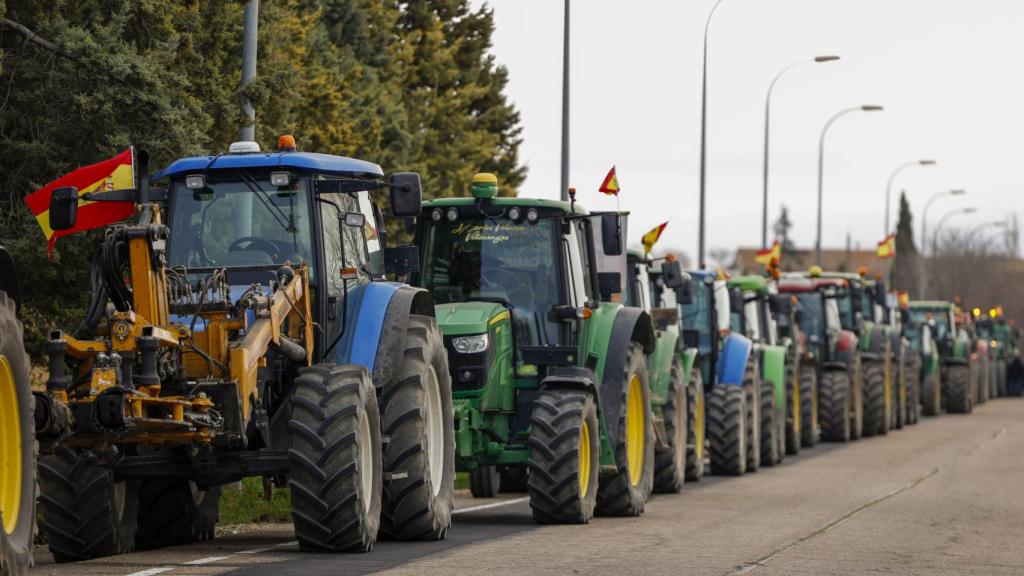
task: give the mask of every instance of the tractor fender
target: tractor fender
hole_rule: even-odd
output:
[[[775,346],[765,345],[762,350],[761,360],[762,382],[772,381],[776,395],[777,406],[786,406],[786,387],[788,383],[785,376],[786,354],[786,348],[782,346]]]
[[[849,367],[847,363],[836,361],[827,361],[822,364],[822,369],[825,371],[840,371],[844,372],[848,371]]]
[[[862,360],[867,361],[879,361],[883,359],[883,354],[876,352],[861,352],[860,356],[861,356]]]
[[[836,353],[837,361],[847,366],[853,365],[854,358],[853,357],[858,348],[859,340],[855,333],[851,331],[843,330],[839,332],[836,348]]]
[[[388,304],[372,370],[373,382],[379,387],[395,381],[399,375],[404,357],[405,342],[407,334],[408,321],[410,314],[435,317],[434,301],[430,293],[424,289],[405,285],[398,285]]]
[[[961,357],[943,357],[942,360],[942,366],[965,366],[970,364],[970,359]]]
[[[4,291],[14,301],[17,308],[16,312],[20,309],[21,297],[21,293],[18,273],[13,259],[8,251],[0,245],[0,290]]]
[[[884,353],[886,346],[887,336],[885,326],[874,324],[866,335],[867,345],[864,351],[879,354]]]
[[[648,356],[648,368],[650,375],[650,381],[652,393],[652,402],[659,406],[666,401],[672,368],[676,360],[681,354],[680,344],[681,340],[677,331],[670,331],[664,330],[656,332],[656,344],[654,352]]]
[[[539,390],[554,389],[572,389],[585,391],[594,395],[596,403],[600,407],[599,394],[595,382],[596,377],[592,369],[576,366],[556,366],[548,369],[547,375],[540,381]]]
[[[716,369],[717,375],[717,383],[725,385],[742,386],[744,381],[747,364],[752,350],[752,341],[744,336],[736,334],[729,334],[724,338]]]
[[[642,345],[645,354],[650,355],[655,349],[655,338],[652,320],[646,312],[638,308],[621,307],[616,314],[612,327],[604,363],[600,375],[599,397],[609,399],[609,404],[598,403],[612,447],[618,444],[618,426],[620,407],[616,399],[621,397],[624,384],[621,377],[625,369],[628,347],[633,341]]]
[[[689,379],[693,368],[697,361],[698,350],[695,348],[687,348],[682,351],[681,355],[684,374],[683,373],[684,382],[689,383]]]

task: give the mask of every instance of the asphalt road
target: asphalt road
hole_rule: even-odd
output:
[[[688,485],[680,495],[654,497],[643,517],[624,519],[597,518],[587,526],[538,527],[532,523],[525,498],[512,494],[499,501],[459,498],[454,525],[446,541],[431,543],[382,542],[368,555],[327,555],[298,553],[290,525],[271,525],[220,536],[211,543],[139,553],[69,565],[54,565],[44,549],[37,549],[35,575],[114,575],[118,576],[243,574],[257,576],[303,576],[359,574],[530,574],[534,576],[573,574],[605,574],[814,575],[846,574],[1024,575],[1024,400],[997,400],[978,407],[972,416],[949,415],[923,420],[920,425],[847,445],[820,445],[777,467],[740,478],[712,478]]]

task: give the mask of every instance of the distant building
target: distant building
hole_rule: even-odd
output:
[[[857,272],[861,266],[866,268],[870,277],[883,272],[883,261],[878,258],[874,250],[822,249],[822,267],[824,271]],[[781,269],[786,272],[793,271],[805,271],[815,264],[815,254],[813,250],[795,250],[784,252],[781,259]],[[742,273],[759,273],[764,271],[763,265],[758,264],[755,259],[758,248],[740,248],[736,254],[735,262],[730,268]]]

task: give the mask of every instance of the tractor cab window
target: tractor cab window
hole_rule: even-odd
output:
[[[525,345],[554,345],[560,343],[561,325],[548,313],[562,302],[558,259],[555,250],[566,250],[556,237],[557,220],[542,219],[533,224],[500,219],[443,221],[427,223],[421,239],[422,263],[421,282],[438,304],[475,301],[499,302],[511,309],[518,349]],[[574,290],[583,291],[586,287],[576,286]]]
[[[695,279],[692,302],[682,305],[683,326],[686,330],[699,330],[699,348],[705,353],[711,350],[712,332],[715,328],[712,324],[710,299],[713,287]]]
[[[312,238],[308,188],[309,178],[297,177],[287,186],[277,187],[270,184],[269,173],[213,170],[206,174],[204,189],[187,189],[183,180],[172,182],[171,189],[169,264],[173,267],[200,268],[261,266],[308,262],[313,263],[311,243]]]
[[[844,328],[842,320],[840,300],[835,298],[826,298],[825,307],[826,328],[829,333],[837,333]]]
[[[730,330],[731,322],[731,316],[728,284],[724,281],[715,281],[714,286],[714,295],[715,317],[717,321],[716,329],[721,332]]]
[[[778,333],[778,326],[774,319],[769,308],[766,295],[759,294],[757,301],[760,319],[760,323],[761,329],[769,345],[777,345],[779,340]]]
[[[643,309],[649,311],[652,306],[649,289],[650,285],[650,279],[646,265],[641,262],[636,262],[630,266],[630,285],[629,290],[630,300],[627,305]]]
[[[762,327],[760,321],[758,300],[755,295],[747,293],[745,296],[745,302],[743,312],[744,327],[746,328],[747,336],[756,342],[761,341],[762,335]]]
[[[817,292],[806,292],[797,294],[797,305],[800,312],[800,320],[799,324],[801,332],[804,333],[812,344],[817,344],[821,343],[822,336],[825,332],[825,310],[822,295]]]
[[[843,289],[838,293],[837,300],[842,329],[853,331],[857,331],[854,303],[851,295],[849,289]]]
[[[368,263],[368,268],[374,277],[382,277],[384,273],[384,265],[383,254],[380,236],[380,212],[376,209],[368,191],[355,193],[358,200],[359,211],[364,217],[364,233]]]
[[[323,282],[327,306],[327,324],[324,328],[327,343],[334,343],[343,330],[345,299],[347,291],[371,281],[372,276],[369,257],[366,250],[365,229],[344,224],[344,214],[360,212],[359,201],[355,194],[341,193],[320,194],[319,208],[322,228],[325,271]]]
[[[931,335],[934,340],[944,340],[948,334],[951,334],[953,329],[951,315],[942,310],[930,310],[922,308],[911,308],[909,311],[909,320],[912,325],[928,324],[929,320],[933,320],[934,324],[931,328]]]

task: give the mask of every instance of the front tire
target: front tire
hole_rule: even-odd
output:
[[[365,368],[361,366],[320,364],[300,371],[291,399],[292,411],[289,427],[289,483],[295,534],[301,550],[331,552],[369,552],[376,541],[380,525],[382,494],[381,428],[375,389]]]
[[[849,375],[846,371],[831,370],[825,372],[821,382],[819,398],[819,416],[822,440],[832,442],[848,442],[851,437],[850,415],[851,409],[851,389]]]
[[[966,414],[972,412],[972,393],[970,387],[970,366],[956,365],[948,367],[948,376],[944,390],[945,394],[947,411],[951,413],[957,413]]]
[[[15,302],[0,290],[0,420],[4,433],[0,440],[0,500],[0,574],[7,576],[23,576],[32,565],[32,548],[35,531],[35,508],[37,488],[36,463],[38,448],[35,441],[34,402],[30,386],[29,369],[30,363],[24,349],[22,324],[17,320]]]
[[[782,451],[780,451],[780,435],[782,431],[779,425],[776,401],[775,386],[771,380],[764,382],[760,392],[760,413],[761,419],[760,424],[761,428],[760,447],[760,463],[764,466],[774,466],[782,461]]]
[[[154,479],[140,482],[139,521],[136,536],[136,546],[141,549],[150,549],[211,540],[214,536],[218,515],[221,490],[219,486],[201,492],[191,481],[184,479]]]
[[[542,390],[534,402],[531,421],[528,491],[534,520],[541,524],[586,524],[593,518],[597,499],[600,445],[599,423],[596,404],[592,395],[584,391],[571,389],[548,389]]]
[[[885,401],[885,374],[884,367],[880,362],[870,361],[864,363],[864,418],[863,431],[865,436],[885,435],[888,431],[888,422],[886,418]]]
[[[817,404],[818,392],[816,369],[812,366],[801,368],[800,391],[801,430],[800,432],[801,444],[803,448],[810,448],[815,446],[817,442],[818,414]]]
[[[786,399],[785,414],[783,420],[785,443],[785,455],[798,455],[801,447],[801,429],[802,425],[800,399],[801,401],[800,378],[797,359],[791,356],[786,369]]]
[[[921,394],[922,411],[925,416],[938,416],[941,412],[941,385],[938,372],[925,375],[922,383]]]
[[[685,481],[687,444],[689,428],[687,420],[688,412],[687,399],[688,391],[683,379],[683,368],[681,360],[677,357],[672,365],[666,403],[661,410],[669,446],[662,450],[655,450],[655,461],[654,493],[677,493],[681,491]]]
[[[382,530],[391,537],[402,540],[443,540],[451,523],[454,493],[454,419],[452,401],[452,388],[446,352],[434,317],[410,314],[402,365],[396,381],[384,384],[380,399],[383,435],[389,439],[383,454],[384,471],[391,476],[384,489]]]
[[[614,449],[615,459],[618,469],[615,473],[603,475],[599,480],[596,513],[602,516],[637,516],[643,513],[645,504],[653,489],[654,447],[654,431],[651,410],[649,379],[645,356],[639,343],[633,342],[628,347],[624,373],[618,423],[618,441]]]
[[[710,450],[711,473],[718,475],[727,475],[736,476],[743,475],[746,471],[748,445],[746,428],[748,420],[745,390],[740,386],[720,384],[713,387],[707,403],[708,431]]]
[[[134,547],[137,526],[138,482],[131,480],[116,482],[112,470],[93,464],[86,455],[67,448],[58,448],[53,455],[41,457],[39,463],[41,492],[42,528],[48,539],[50,550],[56,562],[67,562],[91,559],[131,552]]]
[[[760,466],[761,454],[761,431],[760,422],[762,418],[760,412],[762,383],[760,377],[760,366],[752,357],[748,359],[743,386],[747,396],[747,420],[746,424],[747,436],[747,456],[746,469],[748,473],[756,472]]]
[[[500,492],[501,479],[498,471],[494,465],[481,465],[469,472],[470,488],[470,492],[474,498],[493,498]]]

